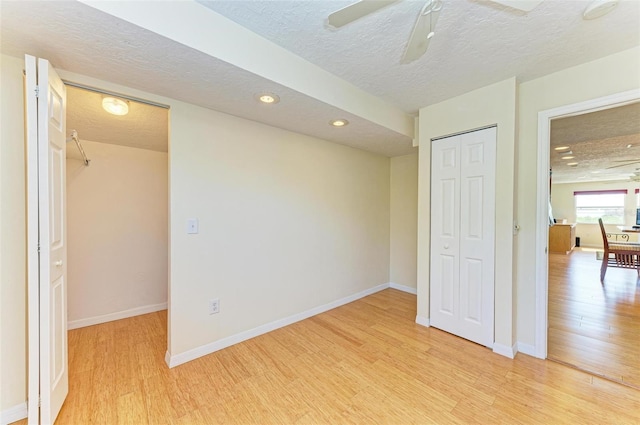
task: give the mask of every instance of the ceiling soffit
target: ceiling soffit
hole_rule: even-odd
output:
[[[413,118],[395,105],[388,103],[315,65],[219,14],[195,2],[155,2],[153,13],[149,13],[149,6],[143,2],[101,2],[81,0],[83,3],[196,50],[234,66],[344,111],[372,122],[407,137],[413,138],[414,127]],[[178,21],[172,18],[178,15],[182,18]],[[164,25],[171,20],[172,26]],[[194,26],[200,29],[193,32]]]

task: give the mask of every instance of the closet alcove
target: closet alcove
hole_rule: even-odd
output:
[[[67,123],[66,195],[68,263],[68,329],[74,329],[166,309],[168,284],[168,108],[120,97],[99,90],[67,84]],[[128,110],[125,115],[114,115],[103,108],[103,100],[112,96],[123,102]]]

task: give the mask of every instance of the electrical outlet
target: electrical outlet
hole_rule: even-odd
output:
[[[210,315],[214,314],[219,313],[220,306],[219,299],[217,298],[209,301],[209,313]]]

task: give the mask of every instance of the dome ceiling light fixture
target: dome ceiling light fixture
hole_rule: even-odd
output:
[[[127,101],[113,97],[104,97],[102,101],[102,106],[104,110],[111,114],[118,116],[123,116],[128,114],[129,110],[129,106]]]

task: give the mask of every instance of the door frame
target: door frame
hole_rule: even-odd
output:
[[[534,356],[543,359],[547,359],[548,295],[548,235],[549,219],[548,204],[549,200],[550,134],[551,120],[589,113],[640,102],[640,88],[598,98],[541,111],[538,114],[537,197],[535,259],[536,268],[535,273],[535,335]]]

